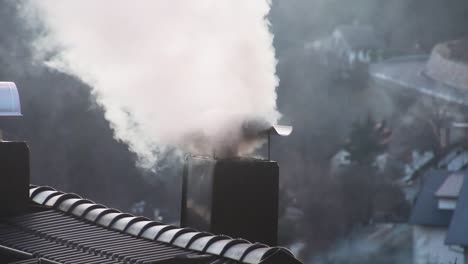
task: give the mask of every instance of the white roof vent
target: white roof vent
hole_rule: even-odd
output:
[[[19,95],[16,85],[12,82],[0,82],[0,116],[22,116]]]

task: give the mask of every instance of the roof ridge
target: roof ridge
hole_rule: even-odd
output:
[[[291,260],[291,263],[300,263],[291,251],[282,247],[270,247],[266,245],[258,243],[254,243],[241,239],[234,239],[228,236],[222,235],[215,235],[205,232],[200,232],[191,228],[183,228],[154,221],[147,218],[126,213],[123,213],[115,209],[104,206],[83,198],[76,194],[70,193],[65,193],[48,186],[42,186],[30,185],[29,195],[31,200],[36,203],[87,221],[93,224],[112,230],[124,233],[135,237],[165,243],[180,248],[227,258],[237,261],[241,263],[252,264],[271,263],[271,258],[279,252],[283,262],[285,256]]]

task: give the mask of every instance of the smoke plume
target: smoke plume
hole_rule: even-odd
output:
[[[276,122],[280,115],[276,108],[276,90],[278,79],[275,74],[276,60],[272,43],[273,39],[266,16],[270,9],[270,0],[197,0],[142,0],[137,2],[125,0],[82,0],[78,1],[56,0],[28,0],[20,3],[20,11],[30,26],[40,28],[42,35],[34,43],[35,56],[49,67],[76,77],[91,87],[97,101],[105,110],[105,116],[111,124],[116,138],[128,144],[129,148],[139,156],[141,164],[149,168],[158,161],[158,155],[171,145],[183,150],[203,154],[230,155],[239,154],[237,148],[243,140],[245,124],[257,120],[265,126]]]

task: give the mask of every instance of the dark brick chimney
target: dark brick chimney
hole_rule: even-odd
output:
[[[29,149],[25,142],[10,142],[0,141],[0,210],[0,217],[15,215],[26,211],[28,206],[29,198],[29,185],[30,181],[29,176]]]
[[[244,238],[252,242],[258,242],[273,246],[277,244],[278,213],[278,195],[279,167],[275,161],[246,158],[216,159],[204,157],[190,156],[186,160],[183,183],[183,191],[181,215],[181,226],[193,227],[201,231],[227,235],[236,238]]]

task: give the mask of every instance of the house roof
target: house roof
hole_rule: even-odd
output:
[[[447,147],[420,166],[413,172],[411,176],[405,179],[407,182],[415,180],[423,175],[431,169],[444,169],[454,171],[466,168],[465,162],[466,163],[465,158],[467,146],[463,143],[456,143],[458,144],[453,144]]]
[[[460,173],[454,173],[450,175],[449,175],[436,192],[435,195],[439,198],[447,198],[454,199],[458,198],[464,179],[464,174]]]
[[[34,205],[29,212],[18,217],[0,218],[0,250],[25,261],[16,263],[39,263],[39,258],[43,258],[42,263],[141,263],[180,264],[184,263],[203,264],[222,264],[247,263],[251,264],[300,263],[288,249],[277,247],[273,248],[262,244],[252,243],[242,239],[235,239],[225,236],[201,232],[188,228],[183,228],[152,221],[146,218],[124,213],[104,206],[82,198],[75,194],[61,192],[49,187],[30,186],[30,198]]]
[[[450,210],[438,210],[438,200],[435,193],[451,173],[450,171],[432,170],[425,174],[424,183],[415,203],[410,216],[409,223],[414,225],[437,226],[447,227],[450,223],[453,212]]]
[[[377,81],[394,84],[393,86],[416,91],[422,94],[464,106],[468,106],[468,93],[465,91],[468,86],[468,65],[466,61],[462,62],[455,60],[452,56],[448,56],[443,53],[445,49],[452,51],[456,42],[450,42],[442,43],[436,46],[430,55],[419,55],[394,58],[372,65],[370,69],[370,75]],[[463,46],[468,42],[461,42]],[[452,52],[449,53],[457,54]]]
[[[425,95],[461,105],[468,106],[468,94],[462,90],[455,87],[440,83],[426,76],[424,70],[430,56],[420,55],[416,56],[409,56],[398,58],[394,58],[371,65],[370,74],[374,80],[393,84],[397,87],[418,92]]]
[[[458,199],[456,209],[453,216],[447,235],[445,243],[451,245],[455,245],[468,246],[468,224],[467,226],[468,220],[468,181],[464,181]]]

